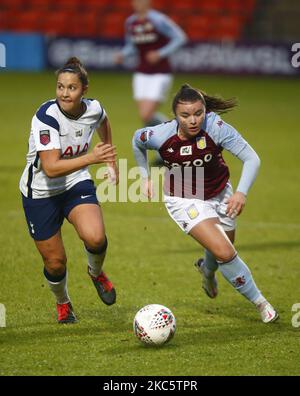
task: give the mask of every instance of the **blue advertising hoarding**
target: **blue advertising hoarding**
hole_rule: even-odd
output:
[[[37,71],[45,69],[47,60],[45,48],[45,39],[43,35],[37,34],[3,33],[0,32],[0,69],[11,70],[33,71]]]

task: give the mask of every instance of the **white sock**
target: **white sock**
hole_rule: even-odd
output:
[[[85,247],[86,255],[87,253],[88,263],[89,273],[95,278],[97,278],[100,274],[102,270],[103,265],[106,254],[107,248],[107,238],[103,246],[99,248],[99,252],[98,253],[94,252],[92,252]]]
[[[50,289],[55,296],[58,304],[64,304],[70,302],[70,299],[68,294],[67,283],[67,270],[62,276],[58,277],[51,276],[44,268],[44,274],[50,288]]]
[[[260,295],[257,299],[253,301],[253,304],[257,306],[257,307],[261,305],[262,304],[266,303],[267,301],[263,295]]]

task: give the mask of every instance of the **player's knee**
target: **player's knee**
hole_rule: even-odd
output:
[[[62,275],[65,271],[67,262],[67,258],[64,256],[65,257],[55,258],[48,258],[44,259],[45,267],[46,268],[48,273],[53,276],[58,276]]]
[[[232,260],[236,254],[236,252],[233,246],[227,246],[219,249],[215,255],[216,258],[218,262],[223,263],[224,263],[228,262]]]
[[[83,239],[84,243],[88,250],[92,251],[93,252],[99,252],[99,251],[103,252],[106,250],[107,246],[107,239],[105,233],[104,235],[98,234],[92,234],[86,238]]]

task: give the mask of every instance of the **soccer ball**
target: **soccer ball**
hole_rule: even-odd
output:
[[[147,344],[158,345],[162,345],[168,342],[174,336],[176,328],[176,320],[171,310],[166,307],[162,305],[156,304],[151,304],[146,306],[139,310],[135,316],[133,323],[134,333],[142,343]]]

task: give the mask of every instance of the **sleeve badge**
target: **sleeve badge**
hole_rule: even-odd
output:
[[[45,145],[49,144],[51,139],[50,138],[50,130],[41,130],[40,133],[40,142],[41,144],[47,146]]]

